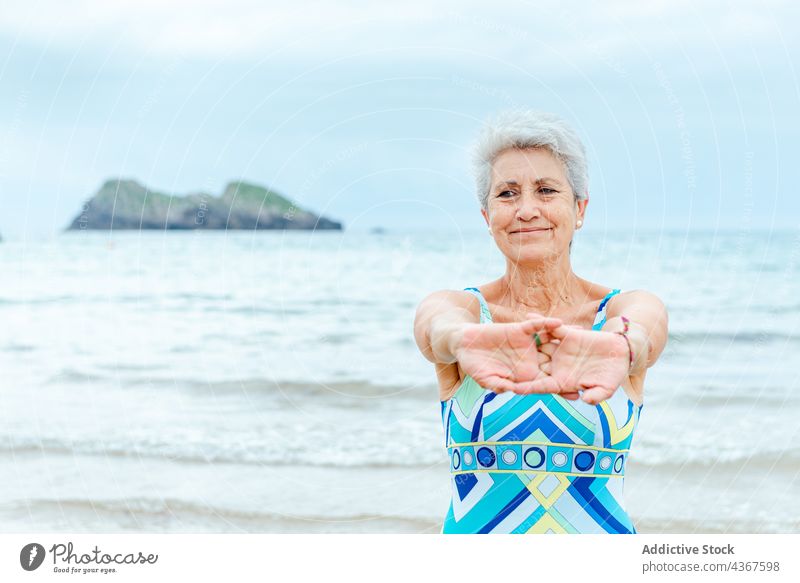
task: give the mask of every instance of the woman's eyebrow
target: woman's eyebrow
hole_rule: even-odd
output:
[[[520,184],[515,181],[511,180],[512,181],[504,181],[499,183],[495,185],[495,189],[498,188],[506,186],[520,186],[518,185]]]
[[[535,180],[533,184],[540,185],[543,183],[549,183],[560,186],[562,185],[561,181],[556,178],[550,177],[542,177]],[[520,186],[518,182],[514,180],[510,180],[501,182],[495,185],[495,189],[507,186],[511,186],[516,187]]]
[[[552,177],[542,177],[533,182],[537,184],[541,184],[546,182],[557,185],[561,185],[562,184],[560,180],[556,178]]]

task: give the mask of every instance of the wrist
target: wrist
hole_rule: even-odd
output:
[[[468,324],[458,323],[453,325],[446,331],[446,347],[449,355],[452,355],[454,361],[458,361],[459,357],[459,353],[463,345],[464,332]]]
[[[446,320],[434,324],[431,329],[431,344],[432,350],[437,361],[443,363],[452,364],[458,360],[458,354],[462,348],[463,342],[464,331],[468,324],[463,322],[455,322],[451,320]]]
[[[640,374],[646,368],[649,354],[649,343],[646,336],[642,331],[641,327],[623,315],[613,318],[609,320],[611,330],[610,331],[620,336],[620,347],[626,357],[628,368],[628,376],[634,376]]]
[[[630,376],[633,370],[635,362],[635,357],[632,344],[628,335],[629,329],[629,322],[625,317],[621,317],[624,325],[623,330],[617,330],[613,332],[618,338],[618,343],[620,347],[620,351],[624,359],[627,366],[627,375]]]

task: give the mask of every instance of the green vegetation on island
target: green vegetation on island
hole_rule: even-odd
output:
[[[229,183],[220,197],[202,193],[194,193],[183,196],[174,196],[154,191],[133,180],[108,180],[93,197],[86,201],[66,230],[153,229],[183,230],[202,229],[244,229],[341,230],[342,224],[304,209],[285,197],[269,189],[253,184],[239,181]]]

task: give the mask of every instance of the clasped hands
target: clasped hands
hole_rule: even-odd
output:
[[[456,357],[463,371],[471,376],[482,387],[497,393],[509,391],[520,394],[541,393],[556,393],[569,400],[581,399],[593,406],[611,397],[628,374],[629,358],[626,340],[619,334],[585,329],[578,326],[564,324],[562,320],[530,312],[527,320],[516,323],[465,324],[458,346]],[[535,333],[539,336],[540,346],[536,344]]]

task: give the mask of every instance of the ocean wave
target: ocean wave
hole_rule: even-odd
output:
[[[150,375],[145,379],[123,379],[122,383],[131,386],[136,385],[180,387],[200,393],[252,395],[270,395],[285,394],[290,396],[299,395],[306,397],[321,397],[337,399],[348,398],[359,400],[380,400],[400,396],[411,399],[431,402],[434,406],[438,404],[438,389],[435,385],[428,383],[420,385],[391,385],[379,384],[364,380],[320,382],[285,381],[263,378],[253,378],[225,381],[211,381],[199,379],[169,377],[161,378]]]
[[[0,298],[0,306],[63,304],[101,304],[108,306],[116,304],[124,305],[133,304],[142,304],[158,308],[166,302],[177,301],[183,302],[176,307],[186,307],[191,305],[186,302],[193,302],[197,301],[226,303],[235,300],[234,294],[230,293],[217,294],[193,291],[195,292],[149,293],[139,295],[123,294],[116,295],[112,292],[100,295],[79,294],[75,295],[58,295],[34,297],[12,297]]]
[[[153,459],[177,463],[196,464],[228,464],[275,467],[303,466],[339,468],[422,468],[441,464],[446,471],[448,460],[444,447],[438,448],[434,445],[424,450],[405,455],[397,454],[390,458],[383,454],[384,447],[380,444],[368,444],[361,450],[331,444],[322,448],[305,447],[301,445],[279,447],[266,441],[262,444],[248,446],[201,443],[190,444],[146,441],[110,444],[94,440],[64,440],[56,438],[45,438],[41,439],[8,436],[0,439],[0,452],[15,455],[32,454],[43,455],[87,455],[108,458]]]
[[[691,404],[717,407],[730,405],[755,407],[770,404],[784,404],[794,400],[796,396],[796,389],[790,387],[782,388],[777,390],[769,387],[736,387],[732,390],[730,386],[724,387],[715,387],[701,386],[690,396]]]
[[[736,407],[736,411],[741,411],[741,408],[781,405],[786,404],[796,398],[797,389],[790,385],[782,385],[778,387],[773,387],[766,384],[759,386],[755,386],[748,384],[739,384],[734,379],[728,382],[710,383],[697,382],[698,384],[678,382],[674,385],[664,382],[663,387],[671,386],[670,390],[660,387],[656,387],[651,389],[645,388],[645,400],[650,405],[655,405],[677,411],[699,407],[722,408]]]
[[[668,346],[678,344],[682,345],[691,344],[718,343],[734,344],[749,343],[757,344],[776,343],[800,343],[800,335],[791,333],[771,331],[743,331],[739,332],[695,331],[683,331],[678,330],[669,332]]]
[[[47,384],[61,383],[90,382],[103,381],[108,379],[107,376],[91,372],[79,370],[68,367],[61,370],[49,378]]]
[[[800,447],[793,445],[782,447],[762,448],[756,447],[749,449],[743,445],[722,446],[710,444],[694,448],[677,446],[666,439],[647,437],[632,445],[629,463],[650,468],[668,469],[672,471],[698,469],[720,471],[730,470],[735,471],[746,465],[748,473],[756,469],[767,473],[785,471],[795,474],[800,470]]]
[[[315,513],[297,514],[274,512],[245,508],[235,508],[212,505],[172,498],[131,497],[115,499],[43,498],[30,498],[20,502],[4,505],[7,510],[22,510],[34,513],[38,511],[50,512],[85,511],[95,516],[102,513],[109,514],[141,515],[175,520],[184,518],[188,515],[200,518],[213,518],[262,522],[294,523],[312,526],[312,523],[338,523],[343,524],[366,523],[378,521],[389,521],[401,523],[424,530],[431,527],[431,522],[415,517],[395,514],[351,513],[332,513],[328,515]],[[432,517],[433,523],[439,517]]]
[[[0,440],[0,453],[73,456],[85,455],[116,459],[153,459],[175,463],[194,464],[230,464],[261,467],[287,467],[292,466],[332,468],[423,468],[441,466],[445,472],[449,461],[441,443],[431,443],[427,446],[408,448],[409,452],[393,450],[391,456],[385,454],[382,444],[369,442],[361,449],[355,449],[343,443],[314,448],[300,445],[278,445],[267,441],[256,445],[195,443],[191,444],[148,441],[108,444],[93,440],[29,439],[9,437]],[[634,444],[629,457],[633,465],[673,472],[694,470],[736,471],[746,465],[748,471],[755,469],[767,473],[786,471],[794,473],[800,470],[800,448],[793,446],[782,448],[763,448],[753,452],[742,447],[690,448],[680,447],[650,438]]]
[[[638,534],[736,534],[797,533],[797,522],[788,516],[784,521],[778,515],[772,519],[762,520],[752,517],[743,520],[741,516],[733,516],[728,520],[714,519],[706,517],[695,519],[679,518],[669,515],[657,517],[645,517],[641,518],[634,515],[633,518]]]
[[[3,351],[12,352],[31,352],[36,350],[35,346],[20,344],[16,344],[10,343],[12,344],[8,344],[2,348]]]
[[[36,305],[58,303],[70,303],[80,301],[85,301],[85,299],[77,296],[68,296],[61,295],[56,296],[33,298],[0,298],[0,306],[32,305]]]
[[[130,387],[139,387],[188,390],[199,395],[212,395],[271,396],[280,395],[332,399],[339,405],[349,400],[354,406],[369,406],[376,401],[400,397],[421,402],[426,401],[438,406],[438,386],[429,382],[418,384],[382,384],[364,380],[339,380],[327,382],[313,381],[279,380],[261,377],[255,377],[232,380],[212,380],[179,376],[159,376],[149,373],[155,371],[162,371],[170,367],[166,364],[123,364],[98,364],[93,371],[66,367],[49,377],[47,384],[98,382],[113,380],[115,386]],[[175,352],[191,352],[192,347],[179,347]],[[116,373],[112,378],[104,372]],[[148,373],[139,377],[134,373]]]

